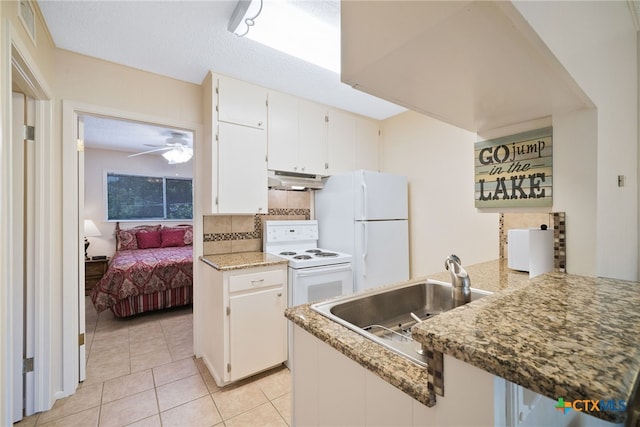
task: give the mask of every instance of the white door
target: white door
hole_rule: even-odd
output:
[[[261,371],[284,362],[287,357],[287,338],[286,319],[283,314],[286,307],[286,296],[282,287],[278,287],[245,294],[235,295],[230,296],[230,321],[229,328],[230,352],[229,356],[230,364],[230,380],[233,381]]]
[[[267,213],[268,193],[267,183],[266,144],[266,132],[259,129],[219,122],[218,133],[218,213]]]
[[[328,167],[324,174],[332,175],[352,171],[356,169],[356,149],[357,127],[357,118],[349,113],[336,110],[329,110],[327,153],[327,159]]]
[[[298,99],[292,96],[276,92],[269,92],[268,131],[268,168],[274,170],[294,172],[298,172],[298,144],[299,132],[298,113],[299,109],[298,104]]]
[[[322,105],[314,103],[308,101],[300,100],[299,121],[299,168],[298,172],[309,174],[317,174],[321,175],[325,174],[325,167],[327,152],[327,135],[326,108]]]
[[[79,341],[78,355],[79,359],[79,381],[84,381],[86,378],[86,355],[85,334],[86,330],[85,307],[85,291],[84,287],[85,279],[83,243],[79,243],[78,250],[79,254],[78,285],[78,323],[79,329],[78,333]],[[78,161],[77,165],[78,171],[78,200],[79,236],[84,236],[84,151],[78,151]],[[78,116],[78,122],[77,133],[79,141],[84,141],[84,124],[82,116]]]
[[[222,122],[232,123],[262,129],[266,129],[267,112],[267,89],[242,81],[226,77],[220,77],[218,80],[218,101],[217,105],[218,113],[218,120]]]
[[[397,221],[386,221],[356,222],[356,249],[354,255],[354,267],[355,290],[359,291],[382,285],[403,281],[409,278],[408,220],[399,220]]]
[[[360,179],[354,180],[355,187],[355,220],[385,220],[408,219],[408,192],[407,177],[400,175],[367,171],[359,171]]]
[[[25,124],[33,127],[35,120],[35,101],[20,93],[12,93],[12,100],[12,155],[13,171],[12,218],[11,222],[13,235],[12,242],[13,263],[12,280],[13,286],[12,313],[12,349],[13,371],[12,382],[13,402],[12,413],[14,422],[21,420],[24,414],[29,415],[34,413],[34,376],[33,365],[35,338],[35,313],[34,309],[35,289],[35,204],[35,142],[32,137],[25,134]]]

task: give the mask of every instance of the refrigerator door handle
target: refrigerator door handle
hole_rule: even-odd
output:
[[[362,208],[361,213],[363,216],[362,215],[362,219],[370,219],[368,218],[367,209],[368,204],[367,201],[367,186],[363,175],[362,183],[361,181],[362,199]]]
[[[362,239],[363,247],[362,245],[363,250],[362,257],[362,275],[363,277],[367,277],[367,250],[368,246],[367,231],[367,225],[364,221],[362,224],[363,230]]]

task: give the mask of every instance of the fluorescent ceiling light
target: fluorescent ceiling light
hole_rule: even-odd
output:
[[[303,60],[337,73],[340,73],[340,36],[339,25],[335,26],[323,21],[295,6],[295,2],[291,2],[283,0],[251,0],[252,4],[247,7],[245,16],[237,26],[236,34],[243,33],[248,38],[262,44]],[[237,11],[245,0],[241,0],[236,10]],[[232,18],[229,27],[234,23]],[[254,19],[256,25],[252,25]]]
[[[254,24],[254,20],[259,16],[262,8],[262,0],[239,0],[228,25],[228,30],[240,37],[242,37],[246,35]]]

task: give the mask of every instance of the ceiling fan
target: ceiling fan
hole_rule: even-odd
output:
[[[129,155],[128,157],[133,157],[156,152],[165,151],[162,155],[168,162],[170,164],[174,164],[183,163],[189,161],[193,155],[193,149],[188,145],[188,141],[186,138],[186,134],[179,132],[171,132],[171,137],[166,138],[164,146],[159,145],[143,144],[150,147],[160,147],[153,149]]]

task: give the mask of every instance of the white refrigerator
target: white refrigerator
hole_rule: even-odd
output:
[[[400,175],[361,170],[332,176],[326,180],[323,190],[315,191],[315,211],[319,226],[319,247],[346,253],[353,254],[354,286],[356,292],[378,286],[409,279],[408,206],[408,188],[407,178]]]

